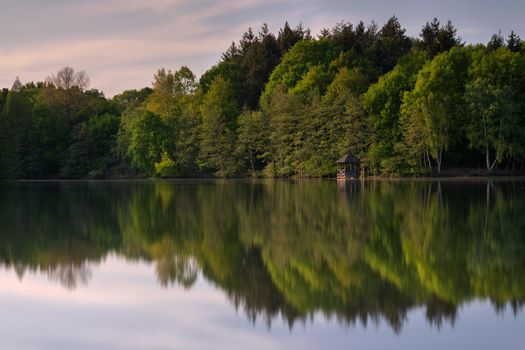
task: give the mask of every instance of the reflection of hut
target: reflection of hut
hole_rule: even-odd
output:
[[[359,177],[360,167],[360,160],[351,155],[347,154],[340,159],[336,161],[337,167],[337,179],[354,179]]]

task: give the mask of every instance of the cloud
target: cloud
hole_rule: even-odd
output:
[[[497,6],[481,0],[452,1],[412,0],[393,2],[386,0],[367,1],[361,0],[163,0],[48,0],[44,2],[12,0],[0,0],[0,30],[3,34],[0,46],[0,87],[9,87],[17,75],[24,81],[39,81],[67,64],[89,73],[94,87],[102,90],[111,96],[125,89],[142,87],[150,84],[153,75],[159,67],[175,69],[182,65],[188,65],[198,76],[219,59],[221,53],[250,26],[256,31],[265,21],[274,32],[287,21],[292,25],[303,24],[317,34],[322,27],[330,27],[340,19],[354,22],[375,20],[380,24],[395,13],[411,35],[417,35],[422,25],[436,15],[444,21],[451,18],[466,42],[485,42],[500,28],[505,35],[513,29],[519,32],[525,29],[521,18],[525,5],[511,0],[500,0]]]
[[[41,31],[16,43],[12,42],[5,50],[0,49],[0,86],[10,86],[15,76],[20,76],[23,81],[39,81],[67,64],[85,71],[91,76],[92,86],[101,89],[111,96],[125,89],[138,88],[149,85],[155,70],[161,67],[176,69],[182,65],[187,65],[199,75],[217,61],[222,51],[246,29],[245,25],[216,19],[238,13],[249,13],[254,7],[266,5],[277,0],[234,0],[226,2],[209,1],[197,3],[189,0],[131,1],[114,0],[85,2],[76,0],[60,7],[53,3],[45,9],[45,15],[49,19],[49,37],[44,40],[36,40]],[[21,39],[26,37],[20,33]],[[81,25],[87,29],[81,30]],[[69,32],[66,27],[72,27]]]

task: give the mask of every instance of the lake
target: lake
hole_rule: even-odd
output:
[[[338,183],[334,180],[264,180],[133,182],[45,182],[0,184],[0,349],[415,349],[521,349],[525,343],[525,181],[479,180],[462,181],[374,181]]]

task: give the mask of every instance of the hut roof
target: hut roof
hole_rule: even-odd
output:
[[[360,163],[360,160],[355,157],[351,155],[348,154],[344,156],[343,157],[336,161],[336,163],[341,164],[358,163]]]

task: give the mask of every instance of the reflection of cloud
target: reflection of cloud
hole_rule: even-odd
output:
[[[90,305],[135,306],[146,305],[151,302],[151,298],[161,300],[167,297],[167,293],[176,299],[186,297],[214,301],[223,300],[222,295],[200,288],[193,288],[190,294],[178,289],[163,289],[159,288],[152,265],[141,263],[132,263],[110,255],[102,266],[94,265],[83,266],[76,269],[68,267],[53,270],[43,274],[39,271],[26,270],[23,279],[19,279],[17,275],[4,267],[0,268],[0,294],[11,294],[21,298],[41,301]],[[73,269],[75,273],[86,272],[91,280],[80,288],[68,289],[61,284],[50,283],[48,277],[67,280]],[[132,291],[134,293],[122,293],[123,290]]]
[[[104,264],[97,268],[89,285],[75,290],[67,290],[48,281],[46,276],[27,272],[23,281],[19,281],[13,272],[0,269],[0,300],[9,300],[3,306],[0,324],[9,323],[9,327],[0,327],[0,348],[5,349],[117,349],[195,349],[230,348],[234,345],[239,348],[262,349],[279,349],[275,337],[269,337],[263,326],[259,332],[239,318],[222,293],[199,279],[190,293],[180,288],[166,289],[159,288],[151,264],[125,261],[110,255]]]

